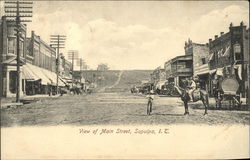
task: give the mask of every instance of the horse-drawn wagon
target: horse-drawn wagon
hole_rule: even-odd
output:
[[[221,83],[218,83],[218,87],[216,88],[215,89],[215,94],[216,106],[218,106],[220,108],[222,106],[222,102],[224,101],[228,101],[229,103],[230,108],[231,106],[236,107],[240,107],[242,102],[241,102],[240,98],[239,89],[239,83],[235,78],[231,77],[227,78],[223,78],[225,79],[221,80]]]

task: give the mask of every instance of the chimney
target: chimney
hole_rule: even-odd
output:
[[[216,40],[218,37],[218,35],[213,36],[215,37]]]
[[[220,35],[223,35],[224,33],[225,32],[220,32]]]
[[[213,40],[210,38],[209,41],[209,43]]]
[[[233,27],[233,23],[231,21],[230,26],[231,27]]]

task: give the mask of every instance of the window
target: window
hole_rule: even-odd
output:
[[[206,59],[204,58],[201,59],[202,63],[202,64],[206,64]]]
[[[15,42],[15,38],[11,37],[9,37],[8,40],[8,53],[16,54],[15,53],[15,45],[16,47]]]
[[[242,60],[241,48],[240,43],[239,45],[238,43],[234,45],[234,48],[235,60]]]
[[[192,68],[192,62],[186,62],[186,68]]]

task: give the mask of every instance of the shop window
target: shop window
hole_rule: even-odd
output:
[[[15,71],[10,71],[9,74],[9,91],[12,93],[16,93],[16,86],[17,82],[16,84],[17,80],[17,72]]]

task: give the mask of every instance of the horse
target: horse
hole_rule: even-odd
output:
[[[192,95],[193,97],[193,102],[202,101],[204,106],[205,106],[205,111],[204,115],[208,115],[207,110],[209,106],[209,100],[208,93],[204,90],[200,89],[196,89],[193,93],[194,95],[194,92],[198,93],[199,97],[198,95],[197,97]],[[176,86],[174,86],[180,95],[181,96],[181,100],[183,101],[185,109],[185,111],[184,115],[189,115],[188,104],[189,101],[190,103],[190,97],[189,97],[187,89],[184,89],[180,87],[175,85]]]

